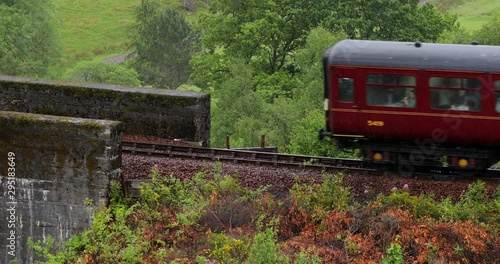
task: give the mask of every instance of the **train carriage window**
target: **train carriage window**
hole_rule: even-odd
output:
[[[351,78],[340,78],[338,79],[339,93],[339,100],[345,102],[353,102],[354,100],[354,80]]]
[[[465,111],[479,111],[481,108],[480,92],[481,84],[479,80],[474,78],[456,78],[434,77],[429,78],[430,94],[430,98],[431,108],[438,109],[447,109]]]
[[[367,105],[372,106],[401,107],[405,107],[414,108],[416,104],[415,90],[416,80],[414,76],[391,75],[375,74],[368,74],[366,77],[366,101]]]
[[[461,84],[460,79],[456,78],[447,78],[444,80],[447,80],[447,86],[451,88],[460,88],[461,86]]]
[[[416,86],[416,81],[415,77],[411,76],[400,76],[400,85],[409,86]]]
[[[451,78],[435,77],[431,77],[429,83],[431,87],[435,87],[452,88],[461,88],[461,79],[457,78]]]
[[[393,84],[393,85],[397,84],[399,76],[393,75],[372,74],[368,74],[366,78],[366,82],[370,84]]]
[[[465,88],[474,89],[480,89],[481,85],[479,79],[464,79],[464,86]]]

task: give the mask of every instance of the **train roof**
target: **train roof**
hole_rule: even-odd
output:
[[[452,70],[485,72],[500,72],[500,46],[476,45],[443,44],[411,42],[372,41],[366,40],[342,40],[336,44],[326,52],[324,60],[333,65],[343,65],[400,68],[432,69],[441,70]]]

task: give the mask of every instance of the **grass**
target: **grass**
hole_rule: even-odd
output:
[[[54,4],[56,8],[55,16],[60,26],[60,33],[63,45],[63,67],[71,67],[76,63],[80,61],[101,59],[126,52],[129,48],[132,42],[132,38],[131,29],[135,20],[135,10],[140,4],[142,0],[102,0],[98,1],[88,0],[68,1],[70,0],[54,0]],[[175,7],[182,7],[180,0],[161,0],[167,5]],[[198,12],[193,13],[187,13],[187,20],[191,22],[197,21]],[[206,6],[202,1],[198,1],[199,11],[205,10]]]
[[[184,84],[180,85],[176,90],[183,91],[190,91],[201,92],[201,88],[198,87],[194,85]]]
[[[76,1],[58,0],[54,0],[57,8],[56,17],[60,24],[60,32],[64,49],[63,54],[63,63],[69,65],[82,60],[92,60],[96,57],[108,54],[115,54],[123,52],[127,50],[131,43],[131,39],[130,30],[134,22],[134,10],[140,4],[140,0],[102,1],[82,0]]]
[[[500,12],[500,1],[496,0],[473,0],[467,2],[463,4],[450,9],[449,12],[450,13],[458,15],[458,21],[462,27],[470,31],[475,31],[480,29],[491,17],[494,12]]]

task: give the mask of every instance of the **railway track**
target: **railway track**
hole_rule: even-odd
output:
[[[390,168],[382,166],[367,168],[361,159],[346,159],[314,156],[283,154],[278,153],[260,152],[242,150],[215,148],[208,148],[189,146],[183,146],[162,144],[127,141],[122,141],[122,152],[134,155],[140,155],[205,160],[227,162],[260,166],[281,167],[285,168],[311,170],[326,171],[353,171],[369,173],[378,172],[401,174],[410,177],[426,178],[430,177],[439,180],[453,180],[458,178],[463,179],[467,178],[491,181],[500,181],[500,168],[490,169],[481,177],[465,177],[443,171],[430,170],[429,172],[418,171],[410,173],[400,173]]]
[[[376,171],[376,169],[364,168],[362,160],[356,159],[343,159],[314,156],[296,155],[275,153],[228,149],[195,147],[187,146],[179,146],[149,143],[126,141],[122,141],[122,152],[134,155],[140,155],[157,156],[218,161],[261,166],[282,167],[288,168],[326,171],[337,170],[366,171]]]

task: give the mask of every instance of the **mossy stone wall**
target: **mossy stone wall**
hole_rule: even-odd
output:
[[[0,76],[0,110],[96,119],[118,120],[124,123],[124,133],[150,135],[166,138],[176,138],[191,141],[201,142],[205,145],[209,145],[210,131],[210,98],[208,94],[193,92],[183,92],[172,90],[145,88],[137,88],[111,85],[71,83],[16,77]]]
[[[44,241],[49,235],[59,242],[67,241],[71,235],[79,233],[90,226],[91,215],[94,210],[107,204],[110,181],[119,179],[121,164],[121,138],[123,134],[123,123],[116,121],[96,120],[68,117],[64,117],[5,111],[0,111],[0,195],[0,263],[11,263],[15,259],[20,263],[32,263],[36,258],[33,251],[26,245],[28,237],[32,237],[34,241]],[[9,254],[11,241],[7,239],[15,231],[15,257]],[[14,206],[15,227],[9,220]],[[9,160],[9,153],[14,153],[14,159]],[[16,175],[8,174],[14,170]]]

